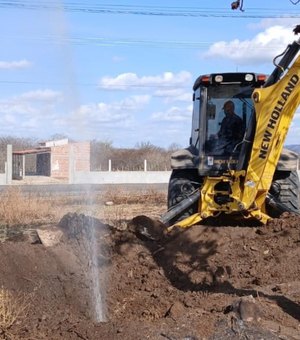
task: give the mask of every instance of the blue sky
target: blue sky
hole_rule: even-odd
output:
[[[0,111],[1,117],[0,136],[31,137],[46,140],[57,134],[62,134],[76,140],[90,140],[111,141],[115,147],[133,147],[140,142],[149,142],[158,146],[167,147],[175,143],[185,147],[188,143],[191,126],[192,102],[192,88],[194,80],[201,74],[239,70],[268,73],[273,69],[272,59],[284,50],[287,44],[297,39],[291,30],[300,22],[300,5],[294,5],[288,0],[270,0],[266,2],[255,0],[244,0],[244,12],[230,10],[230,0],[205,1],[197,0],[173,1],[101,0],[27,0],[21,1],[0,1],[0,31],[2,44],[0,58]],[[298,109],[287,139],[287,144],[299,144],[300,124],[300,110]]]

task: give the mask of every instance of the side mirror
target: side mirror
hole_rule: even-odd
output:
[[[216,105],[211,103],[208,103],[207,106],[207,118],[213,120],[215,119],[216,115]]]

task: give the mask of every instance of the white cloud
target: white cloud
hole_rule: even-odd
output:
[[[136,110],[140,108],[149,103],[149,102],[151,98],[149,95],[134,95],[125,99],[121,102],[123,107],[123,108],[127,109]]]
[[[122,90],[135,89],[147,87],[161,87],[168,86],[166,87],[182,86],[186,86],[187,83],[191,81],[192,75],[186,71],[182,71],[176,74],[171,72],[165,72],[161,75],[153,76],[144,76],[140,77],[134,73],[124,73],[119,75],[115,77],[104,77],[100,79],[99,83],[99,87],[104,89],[115,90]]]
[[[73,121],[81,121],[85,124],[90,124],[91,121],[101,123],[112,123],[126,120],[132,116],[127,112],[122,110],[120,106],[115,106],[110,104],[102,103],[94,104],[81,105],[79,109],[74,113],[73,117]]]
[[[192,91],[188,92],[185,92],[184,89],[180,88],[172,88],[170,89],[160,89],[154,92],[153,96],[163,98],[166,103],[178,101],[185,102],[191,102],[192,98],[192,94],[191,96]]]
[[[21,100],[32,101],[54,101],[58,100],[62,98],[62,93],[57,91],[55,91],[48,89],[44,89],[46,90],[39,90],[26,92],[20,95],[19,97]]]
[[[138,96],[134,95],[117,102],[107,103],[102,102],[83,105],[79,107],[79,109],[72,114],[71,120],[76,124],[76,122],[81,121],[85,125],[96,123],[100,123],[111,124],[119,123],[121,125],[127,123],[133,119],[133,113],[141,109],[146,105],[147,105],[151,97],[147,95]]]
[[[0,114],[6,114],[11,115],[15,114],[26,115],[31,115],[36,114],[36,112],[35,108],[31,105],[27,103],[20,102],[13,100],[9,100],[11,101],[2,102],[1,100],[0,105]]]
[[[25,121],[21,124],[23,128],[31,129],[35,130],[39,129],[40,126],[38,121],[37,120],[37,119],[33,118],[33,117]]]
[[[295,36],[290,28],[278,25],[269,27],[263,32],[257,34],[253,39],[241,41],[242,40],[236,39],[229,42],[221,41],[214,43],[204,55],[207,58],[225,58],[233,61],[241,65],[269,62],[278,54],[283,52],[288,44],[295,40]]]
[[[154,112],[151,116],[151,120],[156,121],[157,121],[177,122],[182,121],[190,121],[192,115],[191,108],[190,106],[186,108],[182,108],[175,106],[173,106],[166,111],[164,112]]]
[[[0,61],[0,69],[20,69],[27,68],[31,66],[31,63],[29,61],[25,60],[21,60],[19,61]]]
[[[59,106],[63,99],[62,93],[48,89],[44,90],[38,89],[40,90],[25,92],[12,97],[0,100],[0,113],[3,119],[3,124],[1,127],[0,132],[3,133],[24,135],[33,134],[39,136],[49,130],[54,131],[55,121],[62,115]]]
[[[11,114],[8,113],[4,115],[3,118],[4,122],[8,124],[15,124],[17,121],[15,116]]]
[[[249,29],[256,30],[264,30],[270,27],[277,26],[282,26],[287,28],[291,30],[298,24],[299,24],[299,19],[297,18],[292,18],[288,17],[290,18],[270,18],[262,19],[260,22],[256,23],[252,23],[247,26]]]
[[[115,102],[103,102],[81,105],[78,109],[71,112],[66,112],[63,105],[65,104],[63,95],[59,92],[47,89],[27,92],[21,94],[10,98],[0,100],[0,113],[3,119],[3,125],[0,130],[0,132],[21,134],[22,135],[30,133],[45,138],[45,134],[62,133],[72,135],[76,138],[82,138],[82,136],[99,138],[99,132],[102,134],[108,133],[119,134],[115,127],[127,129],[135,125],[135,114],[142,112],[152,98],[148,95],[134,95]]]
[[[62,94],[59,92],[47,89],[45,90],[40,90],[25,92],[23,93],[4,100],[0,100],[0,113],[7,115],[15,115],[28,116],[39,115],[43,116],[46,111],[49,117],[49,110],[62,100]]]

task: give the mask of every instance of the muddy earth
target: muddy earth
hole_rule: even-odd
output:
[[[100,220],[88,216],[71,213],[64,216],[58,225],[43,225],[30,232],[15,233],[0,244],[0,337],[4,339],[155,339],[159,340],[234,339],[300,339],[300,218],[287,213],[262,227],[204,226],[195,226],[184,231],[176,230],[166,235],[161,232],[159,223],[154,223],[144,215],[117,226],[103,224]],[[154,230],[149,237],[142,232],[150,226]]]

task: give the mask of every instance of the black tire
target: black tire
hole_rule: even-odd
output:
[[[300,212],[300,187],[299,178],[296,170],[294,171],[276,171],[274,175],[272,184],[269,193],[271,198],[276,204],[271,206],[267,204],[267,213],[272,217],[278,217],[285,211],[291,212],[299,214]]]
[[[195,169],[176,170],[173,170],[170,178],[168,190],[168,210],[172,209],[175,206],[184,199],[201,186],[202,182],[197,170]],[[198,207],[199,201],[194,203],[194,204],[184,211],[170,222],[170,224],[174,223],[190,216],[198,211]]]

